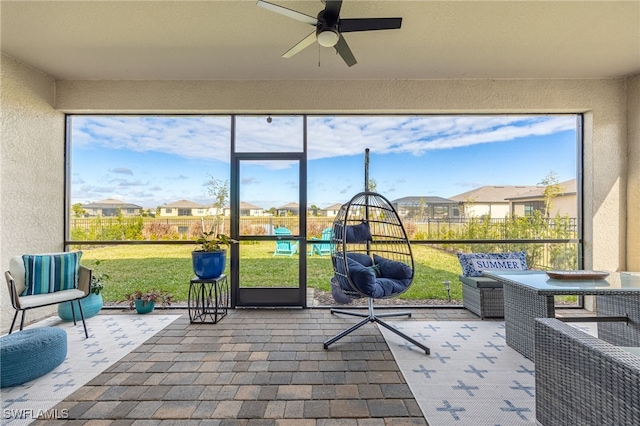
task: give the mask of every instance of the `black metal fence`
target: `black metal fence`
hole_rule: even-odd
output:
[[[504,219],[480,219],[476,218],[448,220],[442,219],[432,219],[424,221],[402,220],[410,240],[503,239],[533,239],[537,238],[574,239],[578,237],[577,218],[541,218],[515,217]],[[201,232],[217,228],[219,233],[229,233],[229,217],[218,219],[211,217],[202,218],[190,217],[145,218],[141,217],[98,217],[96,218],[71,218],[70,223],[70,232],[72,241],[118,240],[188,240],[197,238]],[[301,235],[298,223],[298,218],[294,216],[266,216],[262,217],[240,217],[240,236],[273,235],[276,228],[286,227],[295,235]],[[307,217],[307,237],[319,237],[324,229],[332,226],[333,217]]]
[[[515,217],[507,219],[469,219],[461,221],[432,220],[422,221],[405,220],[404,225],[412,244],[428,244],[449,252],[499,252],[524,250],[527,254],[527,261],[530,268],[543,269],[577,269],[582,266],[580,260],[580,242],[578,238],[577,220],[573,218],[540,218]],[[137,244],[150,244],[166,242],[170,244],[193,243],[202,232],[217,229],[218,233],[230,233],[229,218],[186,218],[182,217],[160,218],[126,217],[99,218],[73,218],[70,222],[71,239],[67,243],[72,246],[81,243],[85,245]],[[286,227],[295,235],[301,235],[297,216],[265,216],[261,217],[244,217],[240,219],[240,235],[244,237],[274,235],[277,228]],[[307,239],[320,238],[323,229],[333,226],[333,217],[307,217]]]

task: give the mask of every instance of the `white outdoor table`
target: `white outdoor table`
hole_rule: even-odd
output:
[[[567,280],[552,279],[543,271],[494,272],[484,271],[483,275],[503,283],[506,343],[526,357],[534,361],[535,343],[534,322],[535,318],[550,318],[555,317],[554,295],[597,295],[596,303],[604,305],[604,309],[597,309],[598,316],[586,318],[562,318],[563,321],[583,321],[598,322],[599,338],[602,330],[612,337],[623,336],[610,343],[622,346],[637,346],[636,342],[640,339],[640,273],[614,272],[604,279],[573,279]]]

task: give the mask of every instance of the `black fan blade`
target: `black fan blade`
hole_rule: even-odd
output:
[[[337,19],[338,18],[340,13],[342,2],[342,0],[333,1],[327,0],[325,6],[325,15],[328,11],[333,17],[334,15]]]
[[[316,26],[317,22],[317,18],[304,14],[288,8],[267,2],[262,0],[258,0],[257,5],[266,9],[283,15],[294,19],[303,22]]]
[[[351,19],[339,19],[339,32],[346,32],[369,31],[376,30],[399,29],[401,26],[402,18],[355,18]]]
[[[346,41],[341,35],[336,45],[334,46],[337,52],[342,58],[349,67],[354,66],[357,62]]]
[[[290,58],[296,54],[316,41],[316,32],[314,31],[282,55],[285,58]]]

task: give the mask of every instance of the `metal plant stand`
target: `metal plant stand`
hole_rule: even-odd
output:
[[[216,323],[226,316],[230,305],[230,294],[227,276],[224,274],[216,278],[210,279],[203,279],[195,278],[190,281],[190,285],[188,299],[188,312],[191,323]]]

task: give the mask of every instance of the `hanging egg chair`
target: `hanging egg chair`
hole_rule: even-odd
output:
[[[365,191],[357,194],[347,203],[341,207],[333,223],[333,236],[331,240],[334,279],[345,296],[352,298],[368,298],[368,313],[357,312],[339,309],[331,309],[332,314],[336,313],[364,318],[362,321],[331,338],[324,343],[325,348],[369,322],[375,322],[391,331],[430,354],[430,349],[384,322],[379,318],[397,316],[411,316],[411,312],[396,312],[375,314],[373,302],[377,299],[397,297],[409,288],[414,278],[414,262],[410,243],[401,221],[395,209],[385,197],[375,192],[368,191],[368,159],[369,149],[365,154]]]

